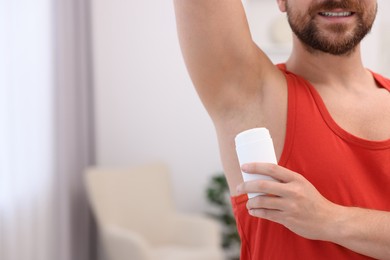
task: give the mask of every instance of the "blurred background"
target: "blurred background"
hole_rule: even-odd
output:
[[[183,213],[205,214],[211,207],[206,198],[205,190],[212,177],[222,172],[216,138],[212,123],[197,96],[186,71],[178,44],[172,0],[137,1],[133,0],[0,0],[0,260],[81,260],[98,259],[97,230],[84,187],[84,173],[87,166],[106,167],[129,167],[156,162],[164,162],[170,169],[175,206]],[[279,13],[274,0],[244,0],[254,40],[264,48],[274,62],[283,62],[288,56],[290,49],[290,32],[284,16]],[[390,77],[390,17],[383,12],[390,9],[390,1],[379,0],[379,13],[372,32],[363,42],[363,56],[366,67]]]

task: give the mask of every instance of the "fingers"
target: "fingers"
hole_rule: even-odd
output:
[[[251,216],[269,220],[278,223],[283,224],[282,221],[282,216],[281,211],[277,210],[261,209],[252,209],[248,211]]]
[[[286,196],[288,191],[286,190],[285,183],[275,182],[277,181],[263,180],[253,180],[255,181],[250,181],[244,182],[237,186],[237,192],[238,194],[251,193],[259,193],[272,194],[272,195],[281,197]]]
[[[258,196],[248,200],[247,205],[248,213],[252,216],[260,218],[269,220],[274,222],[281,223],[282,218],[284,209],[282,198],[274,196]]]
[[[276,164],[264,163],[249,163],[241,166],[242,171],[246,173],[255,174],[259,174],[266,175],[285,183],[289,182],[295,179],[297,173],[296,173]]]
[[[275,164],[265,163],[251,163],[242,165],[242,170],[247,173],[252,174],[259,174],[269,176],[279,181],[260,180],[248,181],[240,184],[237,188],[237,194],[252,193],[260,193],[271,194],[277,196],[283,197],[290,196],[296,186],[297,183],[301,183],[304,179],[301,175],[297,173],[283,167]]]
[[[254,210],[263,209],[274,210],[283,211],[285,208],[283,201],[281,197],[265,195],[266,196],[257,196],[253,198],[248,200],[246,206],[249,211]]]

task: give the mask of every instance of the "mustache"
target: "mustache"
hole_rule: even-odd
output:
[[[347,11],[351,11],[355,13],[361,13],[364,11],[364,7],[362,5],[359,0],[346,0],[336,1],[332,0],[334,1],[323,1],[319,3],[314,3],[313,5],[309,7],[309,14],[314,15],[318,14],[319,12],[330,11],[336,9],[343,9]]]

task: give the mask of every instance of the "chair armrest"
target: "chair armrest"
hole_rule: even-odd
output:
[[[112,225],[107,226],[100,228],[100,234],[103,245],[104,252],[108,260],[125,260],[132,259],[147,260],[151,259],[150,255],[150,249],[148,243],[139,235],[131,231]]]
[[[201,215],[177,214],[172,220],[174,224],[174,229],[173,233],[175,241],[183,245],[193,246],[208,247],[212,248],[221,247],[221,227],[215,220],[205,216]]]

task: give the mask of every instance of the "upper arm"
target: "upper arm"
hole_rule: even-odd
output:
[[[277,70],[265,54],[253,42],[241,0],[174,0],[179,38],[184,59],[191,78],[203,103],[212,117],[227,109],[233,108],[243,99],[254,97],[253,93],[259,93],[267,80],[277,74]]]

